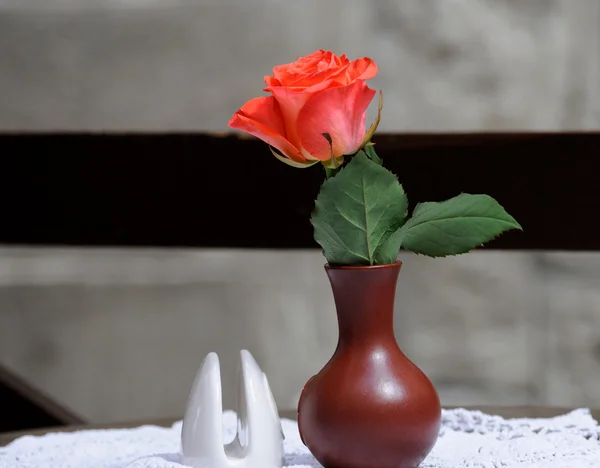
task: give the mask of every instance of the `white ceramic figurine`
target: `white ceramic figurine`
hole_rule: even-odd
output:
[[[281,468],[283,463],[283,431],[275,402],[266,377],[249,351],[243,349],[240,353],[240,365],[238,375],[238,405],[237,409],[238,429],[236,436],[231,443],[224,445],[223,438],[223,414],[221,376],[218,355],[212,352],[206,356],[196,376],[188,401],[182,428],[182,463],[195,468]]]

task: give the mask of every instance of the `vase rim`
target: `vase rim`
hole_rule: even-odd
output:
[[[333,265],[333,266],[328,263],[325,264],[325,269],[328,270],[377,270],[382,269],[393,268],[398,267],[399,269],[402,265],[402,261],[398,261],[390,264],[374,265],[360,265],[356,266],[352,265]]]

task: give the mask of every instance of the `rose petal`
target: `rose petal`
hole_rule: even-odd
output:
[[[328,74],[337,73],[339,68],[351,63],[345,54],[339,57],[330,51],[318,50],[304,57],[300,57],[294,62],[277,66],[273,68],[273,74],[272,78],[278,80],[281,86],[293,86],[297,87],[301,86],[308,87],[316,82],[309,77],[319,73],[324,73],[324,80]],[[267,85],[276,85],[267,83]],[[308,83],[304,82],[308,79]]]
[[[331,149],[328,142],[321,134],[328,133],[332,140],[333,153],[336,158],[346,154],[354,153],[360,146],[365,134],[365,127],[366,111],[376,92],[368,87],[364,81],[360,80],[346,86],[331,88],[314,94],[305,104],[297,117],[297,131],[300,141],[299,147],[303,150],[303,154],[307,157],[307,151],[313,157],[323,161],[331,158]]]
[[[273,77],[285,82],[286,77],[297,74],[302,74],[303,70],[314,68],[321,60],[325,51],[321,50],[318,50],[304,57],[298,57],[295,62],[279,65],[273,68]]]
[[[330,79],[335,80],[344,85],[349,84],[359,79],[366,80],[370,79],[376,76],[378,68],[375,62],[369,58],[360,58],[348,64],[348,65],[329,77]]]
[[[355,60],[351,63],[349,67],[350,71],[349,72],[353,79],[367,80],[375,77],[378,72],[378,68],[376,64],[372,59],[366,57]]]
[[[267,87],[274,86],[281,86],[281,84],[280,80],[274,77],[269,76],[265,76],[264,79],[264,81],[267,86]],[[267,88],[263,89],[266,90],[266,89]]]
[[[286,83],[286,86],[301,87],[305,87],[311,91],[328,88],[332,81],[331,78],[334,78],[344,73],[348,65],[344,65],[339,68],[330,68],[321,72],[312,73],[304,76],[293,82]],[[322,85],[326,80],[327,86]],[[344,85],[349,84],[349,82],[341,83]]]
[[[292,144],[286,137],[285,127],[281,110],[276,100],[271,96],[266,96],[253,99],[249,101],[239,110],[232,117],[228,125],[229,127],[244,131],[264,141],[270,145],[276,148],[283,154],[292,160],[296,162],[302,163],[307,161],[297,147]]]
[[[284,87],[268,87],[265,89],[271,93],[279,105],[285,124],[285,134],[288,140],[299,149],[299,138],[297,132],[296,123],[299,113],[311,95],[310,93],[303,92],[303,89],[296,90]]]
[[[304,92],[311,93],[316,93],[333,87],[344,86],[348,84],[348,83],[341,84],[337,81],[332,79],[328,79],[321,82],[317,82],[316,84],[304,89]]]

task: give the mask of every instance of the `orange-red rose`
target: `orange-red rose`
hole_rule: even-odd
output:
[[[273,76],[265,77],[266,89],[271,95],[252,99],[236,112],[229,122],[229,126],[252,134],[275,148],[287,158],[286,162],[296,166],[303,166],[332,159],[332,148],[334,159],[359,150],[365,136],[365,125],[366,111],[376,92],[364,82],[377,74],[377,66],[371,58],[363,58],[351,61],[344,54],[340,57],[328,51],[319,50],[292,63],[278,66],[273,69]],[[331,147],[323,134],[329,134],[332,141]]]

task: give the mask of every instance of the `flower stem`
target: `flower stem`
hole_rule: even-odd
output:
[[[325,171],[326,179],[331,179],[329,178],[334,177],[339,170],[339,166],[338,168],[330,168],[324,167]]]

